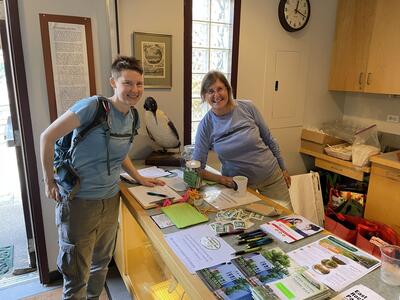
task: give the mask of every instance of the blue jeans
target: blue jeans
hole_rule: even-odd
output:
[[[58,269],[62,273],[64,282],[63,289],[63,299],[98,299],[103,289],[108,269],[108,265],[112,257],[115,247],[116,236],[118,224],[118,219],[120,195],[118,193],[109,199],[89,200],[76,198],[72,200],[59,202],[56,207],[56,224],[58,228],[59,240],[59,254],[57,260]]]

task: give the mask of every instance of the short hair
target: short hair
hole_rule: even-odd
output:
[[[232,99],[232,88],[229,82],[226,77],[222,72],[215,70],[211,70],[204,76],[201,84],[200,93],[202,100],[202,102],[205,102],[205,95],[207,91],[210,87],[212,85],[218,80],[219,80],[224,84],[227,89],[228,93],[228,101],[229,103]]]
[[[125,70],[130,70],[135,71],[142,75],[143,75],[143,69],[139,60],[134,57],[123,56],[119,56],[117,57],[116,57],[111,66],[111,73],[112,77],[116,79],[120,76],[121,72]]]

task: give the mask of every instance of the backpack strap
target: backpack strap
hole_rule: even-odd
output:
[[[135,107],[131,107],[131,111],[133,116],[132,129],[130,140],[130,143],[132,143],[135,135],[137,135],[137,129],[136,129],[139,119],[138,112],[136,108]]]

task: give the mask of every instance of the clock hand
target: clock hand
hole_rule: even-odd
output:
[[[298,10],[296,8],[295,12],[298,13],[305,18],[306,16]]]
[[[298,9],[300,0],[298,0],[296,6],[295,11],[296,13],[299,12]]]

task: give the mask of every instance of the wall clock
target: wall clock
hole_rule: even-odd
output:
[[[298,31],[304,28],[309,20],[311,11],[310,3],[309,0],[280,0],[278,8],[278,14],[280,22],[282,26],[286,31],[293,32]]]

